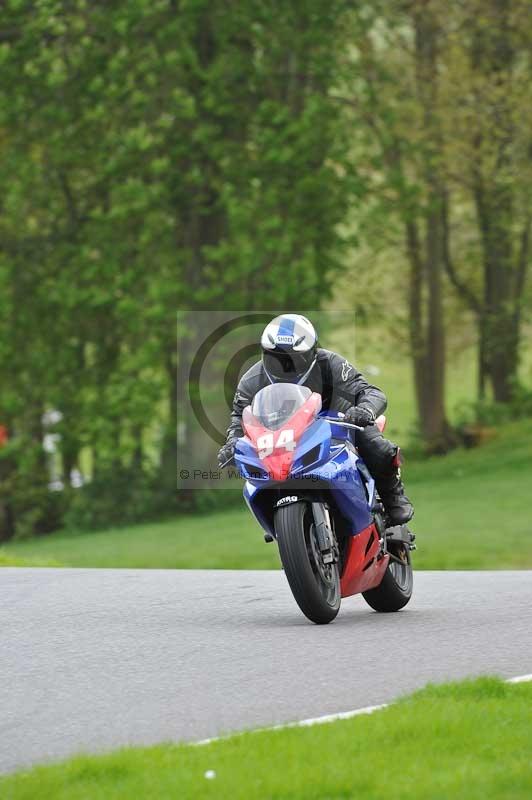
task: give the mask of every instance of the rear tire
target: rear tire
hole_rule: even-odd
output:
[[[315,624],[327,624],[337,616],[341,601],[339,572],[337,563],[324,565],[315,535],[313,515],[309,503],[299,502],[279,508],[275,516],[275,528],[282,564],[293,595],[302,612]]]
[[[410,557],[410,550],[403,542],[390,547],[390,552],[402,561],[401,565],[394,561],[390,561],[380,585],[375,588],[362,593],[365,600],[375,611],[385,613],[398,611],[408,603],[411,597],[413,588],[413,575]]]

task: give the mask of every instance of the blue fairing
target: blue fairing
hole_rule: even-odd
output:
[[[347,429],[318,418],[305,432],[299,441],[294,456],[290,478],[285,482],[271,481],[250,440],[243,436],[238,441],[235,456],[236,463],[246,481],[244,488],[244,497],[251,511],[265,530],[274,534],[271,510],[275,503],[261,501],[265,493],[274,490],[279,497],[297,494],[305,479],[304,493],[308,495],[314,489],[330,493],[331,498],[346,521],[351,534],[355,535],[370,525],[372,521],[371,508],[375,492],[374,482],[364,464],[357,454],[351,442]]]
[[[255,449],[247,437],[242,437],[237,440],[235,452],[235,461],[243,478],[250,479],[253,477],[254,482],[261,481],[259,482],[269,481],[269,477],[260,458],[259,458]]]

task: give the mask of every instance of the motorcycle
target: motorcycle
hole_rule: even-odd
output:
[[[306,617],[316,624],[327,624],[337,616],[342,598],[361,593],[370,607],[379,612],[396,612],[407,604],[412,595],[413,579],[410,553],[415,547],[415,536],[406,525],[390,526],[370,473],[357,452],[353,438],[358,427],[342,420],[342,414],[323,413],[320,395],[303,386],[278,382],[261,389],[243,413],[242,422],[245,435],[237,440],[234,459],[240,474],[245,480],[243,494],[248,507],[263,528],[266,542],[277,541],[282,565],[295,600]],[[380,417],[375,423],[383,430],[386,418]]]

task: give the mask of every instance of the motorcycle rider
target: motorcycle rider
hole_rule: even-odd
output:
[[[415,509],[405,494],[399,468],[400,460],[399,448],[384,437],[375,424],[376,419],[387,407],[387,399],[382,391],[369,383],[346,359],[334,352],[318,347],[317,335],[313,325],[306,317],[296,314],[282,314],[271,321],[265,328],[261,338],[262,358],[245,373],[240,380],[234,398],[230,424],[227,430],[226,442],[219,451],[218,462],[221,467],[232,460],[237,439],[243,435],[242,416],[244,408],[250,404],[255,394],[267,385],[278,382],[288,382],[306,386],[322,396],[322,410],[341,412],[345,415],[345,421],[364,428],[355,435],[356,445],[360,455],[374,478],[379,494],[392,525],[404,524],[412,518]]]

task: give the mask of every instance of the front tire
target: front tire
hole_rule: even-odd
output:
[[[324,564],[318,544],[311,507],[307,503],[298,502],[277,509],[275,517],[275,528],[282,564],[293,595],[299,607],[308,619],[317,624],[328,624],[338,615],[341,599],[338,563]]]
[[[365,600],[375,611],[385,613],[398,611],[408,603],[411,597],[413,589],[413,576],[409,546],[401,542],[390,547],[390,553],[400,560],[401,565],[391,559],[389,563],[381,583],[375,588],[362,593]]]

